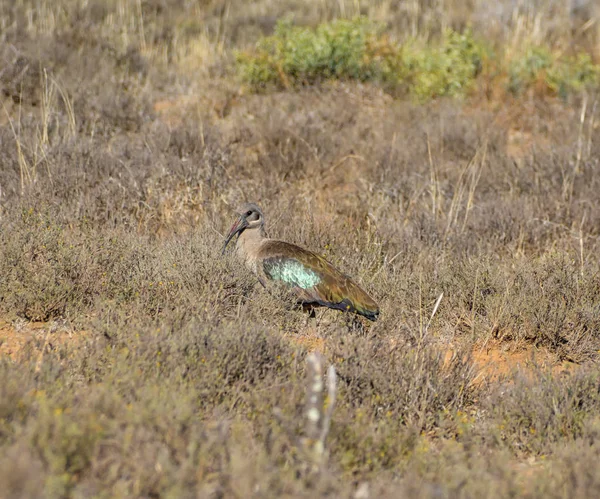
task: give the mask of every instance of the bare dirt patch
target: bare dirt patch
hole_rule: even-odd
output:
[[[25,351],[28,347],[42,355],[46,348],[53,349],[68,342],[77,343],[85,336],[86,332],[74,332],[64,325],[60,324],[55,321],[49,322],[27,322],[23,321],[12,324],[4,322],[0,322],[0,356],[8,356],[12,361],[19,362],[23,360]]]
[[[307,332],[300,334],[294,334],[290,335],[288,339],[294,344],[306,349],[310,352],[317,351],[323,353],[326,349],[326,344],[325,339],[320,336],[317,331],[313,330],[307,330]]]
[[[519,345],[511,343],[490,342],[486,345],[476,346],[472,350],[473,360],[479,371],[475,383],[483,383],[487,381],[496,381],[509,375],[515,371],[519,371],[530,376],[535,370],[551,370],[553,374],[557,375],[571,370],[577,365],[567,361],[561,361],[556,354],[545,348],[537,348],[530,344]]]
[[[12,326],[3,325],[0,329],[0,355],[7,356],[13,360],[19,360],[19,354],[27,342],[30,338],[30,334],[24,334],[18,333]]]
[[[549,370],[556,376],[573,371],[577,364],[561,360],[557,354],[544,347],[539,348],[527,343],[503,342],[495,340],[483,344],[477,343],[472,347],[471,354],[476,373],[473,383],[478,386],[501,381],[517,372],[531,378],[535,372]],[[0,356],[7,356],[17,363],[23,359],[23,353],[27,347],[42,353],[46,347],[52,349],[69,342],[77,344],[85,335],[86,331],[74,332],[67,327],[54,321],[48,322],[0,322]],[[308,327],[301,333],[290,333],[285,335],[290,342],[310,352],[316,351],[324,353],[328,350],[327,340],[319,333],[318,328]],[[446,352],[444,360],[448,363],[456,351],[451,347]]]
[[[494,340],[483,343],[479,342],[474,344],[471,350],[471,358],[476,373],[472,384],[479,386],[486,384],[501,382],[517,372],[531,379],[537,371],[549,371],[555,376],[571,372],[577,367],[576,363],[561,360],[557,354],[544,347],[537,347],[531,344],[522,342],[510,342]],[[315,328],[308,328],[302,334],[292,333],[287,335],[288,341],[310,352],[317,351],[324,354],[329,348],[328,343]],[[444,356],[445,364],[449,363],[456,351],[453,346],[446,351]],[[392,341],[393,346],[396,341]]]

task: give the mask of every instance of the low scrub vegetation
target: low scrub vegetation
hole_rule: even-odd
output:
[[[295,87],[335,79],[377,82],[394,93],[407,93],[422,101],[444,96],[466,96],[481,81],[495,80],[493,85],[503,86],[505,91],[518,94],[534,88],[538,91],[563,97],[587,89],[596,89],[600,84],[600,67],[594,63],[588,53],[579,52],[571,56],[554,53],[549,47],[532,45],[509,53],[500,49],[494,50],[479,37],[475,37],[470,29],[459,32],[447,28],[437,42],[425,44],[422,40],[408,38],[401,43],[392,41],[381,26],[365,18],[350,20],[338,20],[312,28],[295,26],[289,21],[278,22],[274,34],[258,41],[255,50],[237,53],[237,63],[242,79],[255,89],[263,89],[269,85],[281,88]]]
[[[559,26],[522,39],[511,21],[486,33],[474,11],[420,2],[420,15],[400,10],[404,3],[307,1],[298,8],[295,20],[282,22],[291,2],[95,2],[19,0],[0,9],[0,494],[12,497],[495,497],[598,497],[600,302],[600,191],[597,89],[598,70],[590,46],[569,33],[594,41],[590,28]],[[383,310],[377,323],[367,323],[336,311],[319,310],[313,320],[293,305],[270,296],[232,254],[219,254],[236,205],[244,200],[258,202],[265,212],[268,234],[316,250],[353,277],[375,297]],[[328,370],[323,387],[337,382],[319,406],[334,411],[315,439],[306,422],[308,358],[317,347]],[[480,358],[516,354],[522,360],[497,373],[483,369]],[[234,73],[239,72],[256,92],[244,92]],[[489,92],[490,100],[453,98]],[[559,51],[560,40],[572,42],[572,50]]]

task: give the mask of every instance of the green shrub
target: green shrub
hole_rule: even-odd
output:
[[[548,78],[548,84],[550,88],[563,97],[572,92],[578,92],[588,88],[597,87],[600,82],[600,65],[594,64],[589,54],[584,53],[580,53],[557,64],[549,71]]]
[[[439,45],[431,47],[423,47],[411,40],[403,47],[392,42],[383,34],[381,27],[363,17],[352,20],[342,20],[321,24],[317,28],[295,27],[288,21],[280,21],[277,25],[274,35],[260,40],[255,51],[238,53],[237,62],[242,78],[256,90],[271,84],[281,88],[314,83],[329,79],[348,79],[379,82],[392,90],[404,89],[419,99],[426,99],[446,95],[457,96],[465,93],[480,70],[485,49],[474,40],[470,30],[460,33],[448,29]]]
[[[440,96],[462,96],[469,90],[482,67],[482,61],[485,56],[486,49],[474,39],[470,29],[460,33],[448,29],[444,35],[440,45],[432,47],[419,47],[413,42],[407,43],[403,50],[402,63],[409,85],[410,92],[420,100],[425,100]]]
[[[513,60],[510,62],[508,71],[509,75],[509,79],[508,88],[511,92],[516,93],[522,89],[530,86],[534,84],[540,76],[542,72],[546,71],[552,66],[552,55],[548,49],[543,47],[533,47],[526,50],[524,56]]]
[[[537,84],[543,89],[557,94],[562,97],[566,97],[570,93],[579,92],[587,88],[597,87],[600,82],[600,66],[594,64],[589,54],[579,53],[573,56],[562,58],[554,56],[548,47],[529,47],[525,52],[524,56],[516,58],[510,62],[508,70],[509,78],[508,88],[514,95]]]
[[[587,53],[579,53],[570,57],[556,57],[550,48],[544,46],[528,47],[522,52],[507,57],[504,62],[485,45],[474,37],[469,28],[461,32],[446,30],[438,42],[425,45],[416,39],[409,39],[401,45],[390,40],[381,26],[365,18],[360,17],[352,20],[340,20],[322,24],[314,28],[293,26],[290,21],[279,21],[273,35],[261,39],[254,50],[236,53],[236,62],[241,76],[256,92],[270,85],[279,88],[287,88],[313,84],[330,79],[347,79],[379,83],[393,93],[407,93],[420,102],[441,96],[460,97],[468,93],[474,86],[478,76],[482,74],[499,85],[505,74],[508,80],[507,91],[516,94],[533,87],[562,96],[596,86],[600,83],[600,66],[596,65]]]
[[[243,79],[256,88],[270,83],[284,88],[293,85],[312,83],[329,78],[352,79],[364,81],[385,79],[393,70],[397,64],[398,52],[397,47],[390,43],[382,34],[379,26],[365,18],[358,18],[351,20],[340,20],[319,25],[316,29],[294,26],[288,21],[280,21],[277,25],[273,36],[266,37],[259,41],[255,51],[237,53],[237,62]]]

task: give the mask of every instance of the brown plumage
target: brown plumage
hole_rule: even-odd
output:
[[[357,313],[371,320],[376,320],[379,314],[379,308],[376,302],[357,284],[348,276],[337,269],[330,263],[319,255],[293,244],[282,241],[266,238],[264,231],[264,217],[259,207],[254,204],[244,204],[238,212],[239,217],[233,225],[223,247],[223,252],[233,237],[237,235],[236,246],[237,254],[256,275],[261,283],[266,286],[269,281],[285,284],[295,293],[300,303],[311,306],[323,306],[344,311]]]

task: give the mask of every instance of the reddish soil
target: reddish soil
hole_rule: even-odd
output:
[[[567,361],[561,362],[557,355],[545,348],[538,348],[530,344],[516,344],[512,342],[502,342],[495,340],[481,344],[475,343],[470,354],[476,370],[476,375],[473,383],[478,386],[486,383],[499,381],[508,377],[516,371],[529,377],[537,370],[550,370],[556,375],[570,371],[575,368],[576,364]],[[310,330],[302,334],[292,334],[288,336],[289,341],[309,351],[325,352],[327,345],[325,340],[314,330]],[[446,351],[445,358],[446,362],[449,362],[455,350],[450,348]]]
[[[16,362],[23,360],[23,355],[27,346],[32,349],[30,350],[39,352],[39,357],[38,362],[41,362],[43,351],[47,348],[54,348],[67,342],[77,342],[86,332],[74,332],[65,327],[55,323],[35,322],[22,322],[22,323],[10,324],[4,322],[0,322],[0,356],[7,356],[12,360]]]
[[[529,344],[517,345],[513,343],[494,340],[483,344],[475,344],[472,349],[472,357],[477,373],[473,383],[477,385],[498,381],[509,376],[516,370],[526,375],[531,375],[538,369],[550,369],[557,375],[571,370],[577,365],[569,362],[561,362],[555,354],[545,348],[537,348]],[[75,342],[84,336],[85,332],[73,332],[54,323],[30,322],[11,324],[0,321],[0,356],[7,356],[16,362],[21,361],[26,347],[38,352],[41,356],[46,347],[53,348],[66,342]],[[289,341],[309,351],[325,352],[327,345],[325,339],[319,335],[317,331],[312,328],[301,334],[293,333],[286,336]],[[454,352],[454,348],[448,348],[445,357],[448,362]]]
[[[323,353],[326,348],[325,340],[321,337],[314,331],[310,331],[303,334],[291,334],[288,338],[291,342],[295,344],[304,348],[310,352],[317,351]]]
[[[572,369],[577,365],[570,362],[561,362],[556,354],[544,348],[537,348],[529,344],[519,346],[511,343],[494,341],[482,346],[477,345],[473,348],[472,355],[474,363],[479,370],[474,382],[478,384],[498,380],[506,377],[517,371],[530,376],[535,370],[550,370],[557,375]]]

